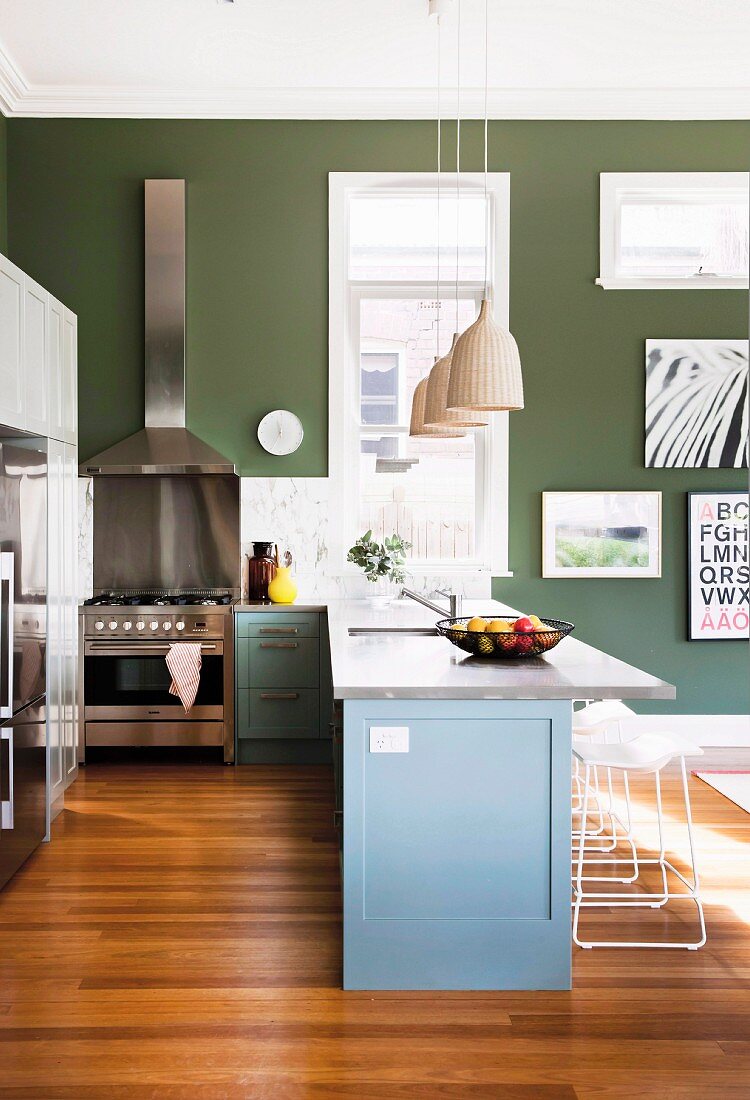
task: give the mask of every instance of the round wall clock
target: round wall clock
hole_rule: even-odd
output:
[[[261,419],[257,431],[258,440],[265,450],[274,455],[286,455],[295,452],[302,442],[304,433],[301,421],[295,414],[287,410],[276,410],[270,412]]]

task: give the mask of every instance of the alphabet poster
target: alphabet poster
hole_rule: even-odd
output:
[[[749,639],[750,635],[750,563],[748,551],[748,536],[750,505],[750,493],[738,491],[689,494],[689,564],[690,568],[689,593],[689,639],[695,640]]]

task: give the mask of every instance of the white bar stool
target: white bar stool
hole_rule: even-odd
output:
[[[625,820],[617,813],[611,768],[606,768],[607,804],[603,804],[598,768],[593,765],[591,771],[592,783],[589,795],[586,819],[582,818],[583,807],[581,769],[580,760],[574,755],[573,783],[575,790],[572,807],[573,816],[582,816],[580,828],[585,828],[587,838],[597,838],[600,842],[597,846],[587,845],[587,850],[608,856],[615,852],[621,842],[630,846],[631,858],[615,862],[627,862],[633,865],[633,872],[629,877],[618,879],[622,883],[633,882],[638,877],[637,854],[633,837],[629,787],[627,774],[623,773]],[[587,702],[583,708],[573,713],[573,746],[586,742],[607,743],[614,739],[618,743],[623,741],[622,722],[636,717],[635,712],[618,700],[606,700],[598,702]],[[583,862],[590,863],[612,862],[609,858],[595,858],[589,854]],[[598,823],[590,828],[588,820],[592,815]],[[579,835],[580,829],[573,828],[574,839]],[[597,881],[593,876],[588,876],[588,881]],[[605,818],[610,823],[607,829]]]
[[[705,919],[700,895],[692,828],[692,819],[685,761],[685,755],[703,755],[700,748],[675,739],[668,734],[646,733],[626,742],[615,744],[576,743],[573,751],[584,769],[582,821],[586,822],[592,767],[602,767],[628,774],[654,774],[659,842],[658,858],[639,859],[639,866],[658,865],[661,871],[662,891],[655,893],[634,894],[630,892],[595,893],[586,889],[584,870],[587,835],[585,828],[578,830],[576,869],[573,887],[573,940],[579,946],[587,949],[595,947],[638,947],[699,949],[706,941]],[[699,913],[700,939],[690,942],[634,941],[602,941],[582,940],[579,935],[579,920],[581,907],[617,908],[622,907],[640,907],[661,908],[671,900],[693,900]],[[680,762],[693,883],[689,882],[665,856],[660,772],[665,766],[677,757]],[[669,889],[668,873],[673,873],[686,889],[678,894]]]

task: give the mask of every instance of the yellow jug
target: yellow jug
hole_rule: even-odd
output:
[[[268,595],[273,603],[282,604],[293,604],[297,596],[298,588],[291,574],[291,566],[277,566],[275,575],[268,585]]]

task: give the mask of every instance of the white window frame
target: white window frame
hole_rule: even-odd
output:
[[[358,569],[346,561],[346,553],[359,532],[348,530],[347,519],[358,514],[357,479],[350,474],[359,468],[360,427],[359,392],[359,302],[361,297],[410,297],[418,284],[394,280],[350,280],[349,275],[349,202],[352,195],[436,191],[439,177],[434,173],[329,173],[329,477],[331,481],[331,500],[338,502],[330,517],[331,564],[333,572],[342,575],[356,574]],[[437,559],[410,563],[409,572],[423,576],[474,575],[478,572],[498,576],[511,576],[508,567],[508,413],[493,413],[488,427],[474,431],[477,460],[476,498],[482,511],[475,533],[476,553],[471,560],[448,562]],[[493,296],[493,313],[498,324],[509,328],[510,174],[490,173],[487,178],[490,253],[488,260]],[[462,194],[483,193],[485,184],[483,173],[461,173],[459,186]],[[461,294],[481,300],[483,284],[462,282]],[[455,194],[455,174],[443,173],[440,182],[445,194]],[[453,281],[445,279],[445,294],[451,297]]]
[[[691,172],[639,173],[600,173],[600,275],[594,282],[605,289],[747,289],[749,285],[748,276],[674,275],[665,277],[642,275],[624,276],[618,270],[617,264],[620,235],[622,199],[626,193],[630,198],[642,196],[644,200],[652,200],[667,191],[683,199],[693,197],[698,201],[721,195],[722,191],[748,190],[750,186],[750,172]]]
[[[360,338],[359,344],[360,350],[360,369],[361,367],[361,354],[387,354],[396,356],[397,381],[398,385],[396,399],[396,426],[405,418],[409,418],[406,409],[406,361],[405,350],[395,342],[368,340],[363,342]],[[375,433],[388,434],[398,434],[395,432],[387,433],[383,427],[377,424],[373,426]],[[364,434],[363,427],[360,434]]]

